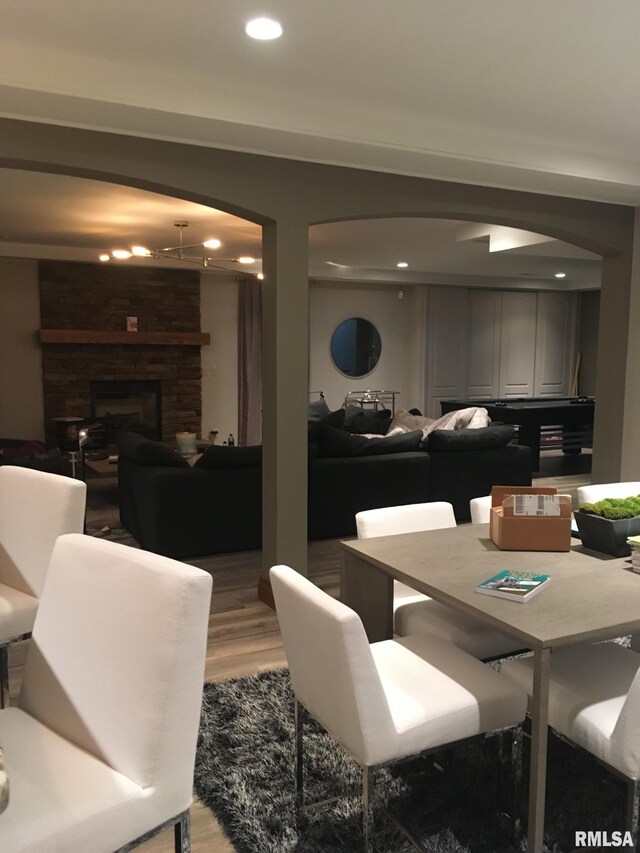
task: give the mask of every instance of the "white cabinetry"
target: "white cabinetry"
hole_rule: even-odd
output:
[[[427,342],[427,413],[432,416],[440,416],[440,399],[473,399],[530,396],[561,396],[569,394],[575,349],[576,294],[552,292],[478,290],[454,287],[433,286],[429,290]]]
[[[465,288],[434,287],[430,289],[428,300],[427,375],[428,390],[427,401],[427,412],[440,414],[440,399],[458,399],[466,394],[467,338],[468,320],[467,316],[468,294]]]
[[[506,397],[533,396],[536,337],[536,328],[537,292],[503,292],[502,297],[502,311],[500,361],[500,384],[498,397]]]

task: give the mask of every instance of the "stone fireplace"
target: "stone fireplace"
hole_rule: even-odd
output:
[[[209,339],[200,333],[200,278],[198,272],[150,267],[123,267],[65,262],[39,262],[45,429],[48,438],[55,440],[54,418],[69,417],[99,420],[107,409],[117,422],[122,415],[137,413],[143,423],[139,430],[149,436],[168,441],[174,440],[176,431],[201,432],[201,369],[200,346]],[[138,332],[126,332],[126,319],[130,315],[138,318]]]

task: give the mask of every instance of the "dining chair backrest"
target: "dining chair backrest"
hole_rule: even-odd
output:
[[[390,710],[361,620],[355,612],[320,589],[300,574],[287,566],[275,566],[270,569],[270,578],[294,692],[299,702],[339,741],[356,755],[368,755],[372,744],[389,742],[395,735]]]
[[[60,475],[17,466],[3,465],[0,469],[0,582],[37,598],[41,597],[52,551],[57,537],[67,533],[83,533],[86,496],[86,483]]]
[[[626,766],[628,774],[634,778],[639,778],[640,770],[640,669],[630,687],[610,738],[614,741],[622,761],[616,766],[621,767]]]
[[[186,564],[120,544],[71,533],[59,538],[54,547],[48,575],[32,634],[18,706],[52,730],[143,787],[164,790],[167,797],[177,796],[175,815],[190,801],[201,701],[212,582],[210,574]]]
[[[363,511],[356,514],[356,526],[359,539],[406,533],[425,531],[456,526],[456,521],[452,504],[445,502],[427,502],[423,503],[388,507]]]
[[[578,507],[585,503],[593,503],[606,498],[622,498],[639,495],[640,493],[640,482],[629,481],[616,483],[598,484],[577,487],[577,495]]]
[[[470,506],[471,522],[474,524],[489,523],[490,519],[491,505],[491,495],[479,497],[470,499]]]

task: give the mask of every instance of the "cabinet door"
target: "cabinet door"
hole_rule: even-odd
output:
[[[533,396],[536,334],[537,293],[533,292],[503,292],[502,297],[502,326],[500,353],[500,397]]]
[[[564,396],[570,392],[572,365],[575,346],[576,298],[573,293],[540,292],[538,296],[535,369],[534,394],[538,396]]]
[[[470,291],[468,293],[468,314],[467,391],[465,395],[468,399],[493,398],[499,396],[500,345],[502,294],[496,291]]]
[[[427,414],[432,417],[439,417],[441,413],[440,400],[465,398],[466,390],[467,289],[452,287],[432,287],[429,292],[428,323],[428,344],[427,348],[428,372]]]

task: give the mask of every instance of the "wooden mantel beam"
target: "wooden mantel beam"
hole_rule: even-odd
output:
[[[199,332],[138,332],[114,331],[41,329],[39,333],[41,343],[46,344],[102,345],[106,344],[129,345],[184,346],[201,346],[210,344],[210,334]]]

